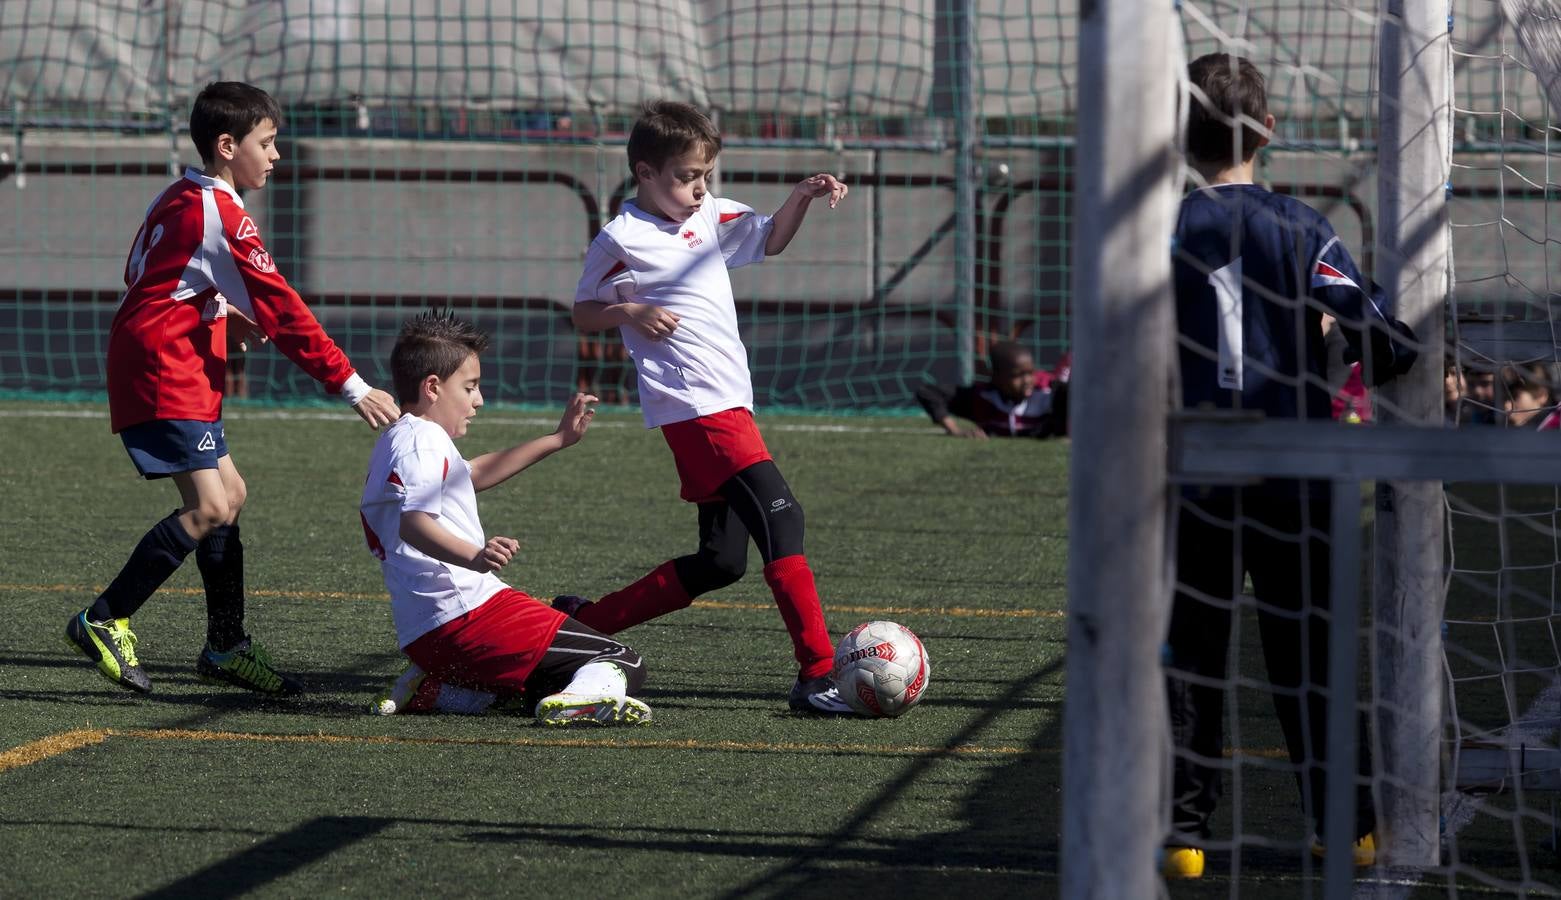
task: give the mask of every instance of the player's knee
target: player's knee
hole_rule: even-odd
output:
[[[236,476],[225,485],[227,489],[228,519],[224,524],[231,524],[238,516],[244,506],[247,499],[247,486],[242,478]]]
[[[200,504],[190,511],[187,521],[196,539],[200,540],[217,528],[231,523],[233,518],[225,496],[203,500]]]
[[[729,586],[742,578],[745,574],[747,562],[747,547],[742,547],[739,552],[730,550],[711,554],[701,554],[706,568],[708,591]]]
[[[679,558],[675,563],[680,581],[689,597],[694,597],[731,585],[743,577],[747,563],[747,549],[745,545],[719,552],[703,549],[695,554]]]

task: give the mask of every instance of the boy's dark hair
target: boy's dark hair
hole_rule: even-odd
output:
[[[392,351],[390,366],[398,403],[405,405],[419,400],[421,382],[431,373],[441,380],[448,378],[474,354],[480,354],[489,344],[489,336],[468,322],[456,318],[452,312],[429,311],[409,319],[400,332]]]
[[[280,129],[283,123],[280,107],[270,95],[260,88],[241,82],[227,81],[209,83],[195,99],[190,116],[190,135],[204,162],[211,163],[215,157],[214,145],[218,137],[224,133],[232,135],[236,141],[240,141],[264,120],[269,118]]]
[[[1265,78],[1256,66],[1247,59],[1223,53],[1211,53],[1189,63],[1188,73],[1191,84],[1201,90],[1207,101],[1190,94],[1185,148],[1192,159],[1209,164],[1234,165],[1251,159],[1266,135],[1245,120],[1262,125],[1268,115]],[[1241,119],[1240,159],[1233,158],[1234,146],[1233,129]]]
[[[1552,391],[1555,380],[1551,365],[1539,362],[1524,365],[1510,366],[1503,371],[1503,378],[1508,397],[1519,391],[1524,391],[1535,394],[1543,393],[1548,394]]]
[[[708,117],[693,105],[674,101],[658,100],[646,103],[628,138],[627,153],[631,176],[637,178],[636,167],[639,162],[645,162],[654,169],[660,170],[667,161],[697,147],[704,150],[709,160],[720,153],[722,145],[720,133]]]
[[[988,353],[988,359],[990,370],[993,376],[1012,371],[1017,365],[1020,356],[1032,356],[1031,351],[1017,343],[1008,341],[1001,341],[991,344]]]

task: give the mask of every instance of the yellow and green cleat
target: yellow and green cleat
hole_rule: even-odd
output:
[[[297,681],[277,672],[268,654],[262,645],[246,637],[229,651],[220,652],[213,650],[209,644],[204,647],[196,663],[197,674],[203,681],[233,685],[257,692],[274,695],[294,695],[302,692],[303,686]]]
[[[141,693],[151,693],[152,684],[139,663],[135,650],[137,639],[130,627],[128,617],[99,622],[89,621],[87,611],[83,610],[68,621],[65,631],[67,641],[88,658],[94,661],[99,672],[111,682]]]

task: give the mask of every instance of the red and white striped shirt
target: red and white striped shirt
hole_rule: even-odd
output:
[[[230,304],[259,325],[282,353],[328,389],[355,404],[371,390],[275,266],[237,192],[226,182],[187,168],[184,176],[164,190],[151,206],[130,250],[124,277],[127,287],[111,326],[108,353],[108,388],[112,430],[116,432],[147,421],[177,419],[212,421],[220,418],[227,360],[227,317]]]

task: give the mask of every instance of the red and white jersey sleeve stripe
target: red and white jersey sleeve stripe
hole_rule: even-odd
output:
[[[765,246],[772,229],[771,217],[757,213],[754,209],[744,204],[724,198],[717,198],[713,208],[716,215],[715,226],[726,265],[729,269],[762,262],[765,256]]]
[[[630,299],[635,292],[635,274],[620,257],[621,251],[616,248],[608,235],[603,231],[597,235],[588,248],[581,278],[577,286],[574,302],[599,302],[613,304]]]

